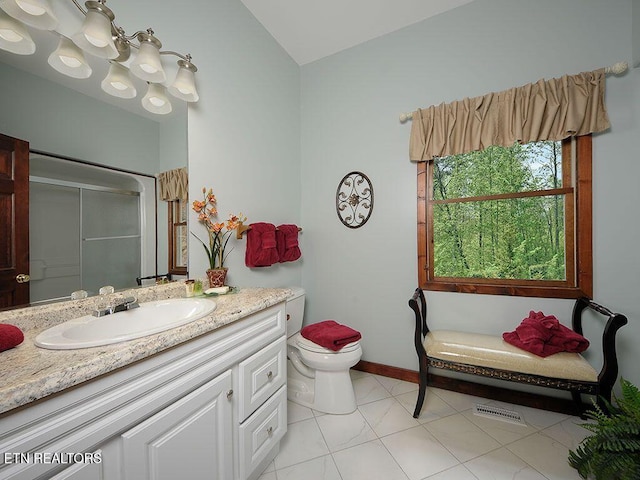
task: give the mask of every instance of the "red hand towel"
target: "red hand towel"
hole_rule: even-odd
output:
[[[303,327],[300,334],[305,338],[319,345],[337,352],[346,345],[361,339],[361,333],[347,326],[339,324],[333,320],[326,320],[321,322]]]
[[[23,342],[24,338],[23,332],[17,327],[12,325],[6,324],[0,324],[0,351],[7,350],[16,346]]]
[[[276,230],[274,225],[269,223],[259,222],[250,225],[251,228],[247,231],[247,240],[245,256],[245,264],[249,267],[257,267],[270,266],[279,261],[279,257],[276,246]]]
[[[297,260],[301,257],[301,253],[298,241],[298,228],[296,225],[284,224],[277,227],[276,234],[277,248],[280,262],[289,262]]]
[[[561,351],[576,353],[580,353],[586,350],[589,346],[589,342],[586,338],[563,325],[559,323],[559,331],[554,335],[551,338],[547,344],[547,349],[555,348]]]
[[[503,339],[508,343],[539,356],[546,357],[564,351],[575,353],[579,353],[585,350],[589,345],[588,340],[560,323],[554,315],[547,316],[540,312],[530,311],[529,317],[525,318],[515,331],[503,333]]]

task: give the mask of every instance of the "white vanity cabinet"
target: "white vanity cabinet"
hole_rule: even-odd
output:
[[[254,480],[278,452],[280,440],[286,431],[286,326],[284,301],[223,327],[123,368],[19,409],[0,415],[0,479],[102,479],[107,480],[180,479]],[[99,462],[70,465],[8,460],[1,457],[7,452],[34,456],[43,453],[82,453],[98,451]]]

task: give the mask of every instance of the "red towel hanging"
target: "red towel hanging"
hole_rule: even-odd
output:
[[[280,262],[291,262],[297,260],[301,257],[301,252],[299,246],[298,237],[299,229],[296,225],[288,224],[278,225],[276,232],[276,236],[277,248]]]
[[[259,222],[250,225],[251,229],[247,230],[247,239],[245,257],[245,264],[249,267],[259,267],[270,266],[279,261],[279,257],[276,245],[276,230],[274,225],[269,223]]]

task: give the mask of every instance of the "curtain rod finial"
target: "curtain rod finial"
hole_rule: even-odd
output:
[[[413,115],[413,113],[402,113],[401,115],[400,113],[399,119],[401,123],[405,123],[407,120],[412,119]]]
[[[605,68],[605,73],[611,73],[615,75],[618,75],[624,73],[628,68],[628,63],[626,62],[618,62],[609,67]]]

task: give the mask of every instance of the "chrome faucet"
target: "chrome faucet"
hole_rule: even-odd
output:
[[[140,307],[135,296],[130,296],[132,297],[127,297],[115,299],[113,303],[109,305],[104,308],[99,308],[93,312],[93,316],[100,317],[124,311]]]

